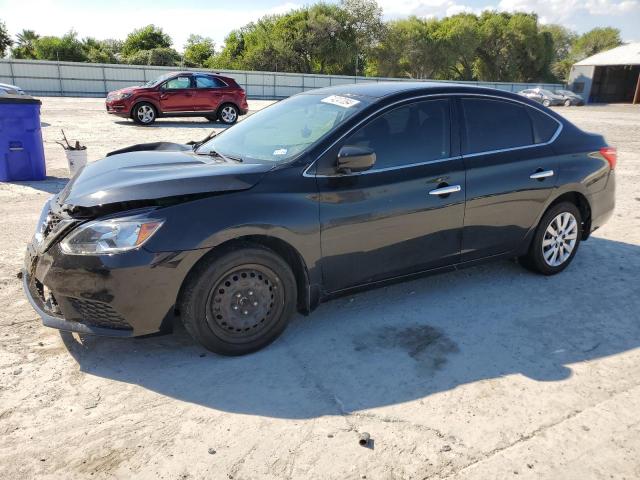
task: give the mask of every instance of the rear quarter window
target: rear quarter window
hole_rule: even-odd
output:
[[[532,120],[527,111],[527,107],[517,103],[506,101],[481,98],[463,98],[462,103],[465,120],[466,134],[466,142],[465,153],[479,153],[525,146],[534,144]]]
[[[552,139],[559,127],[559,123],[548,115],[534,108],[526,107],[532,121],[534,141],[535,144],[539,144],[548,142]]]

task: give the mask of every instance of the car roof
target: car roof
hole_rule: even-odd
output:
[[[453,93],[467,93],[482,94],[509,98],[522,99],[517,94],[498,89],[478,86],[471,84],[461,84],[446,82],[391,81],[387,82],[371,83],[348,84],[326,87],[305,92],[302,94],[329,95],[360,96],[380,99],[395,96],[422,94]]]
[[[190,71],[189,71],[177,71],[173,72],[169,72],[168,75],[184,75],[188,76],[195,75],[200,75],[219,76],[223,76],[219,73],[213,72]]]

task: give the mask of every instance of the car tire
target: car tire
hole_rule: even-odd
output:
[[[218,119],[223,123],[227,125],[231,125],[237,122],[239,115],[239,109],[233,104],[228,103],[223,105],[222,105],[218,111]]]
[[[531,270],[546,275],[553,275],[561,272],[571,263],[577,252],[581,241],[582,231],[582,220],[580,212],[576,205],[570,202],[562,202],[549,209],[544,215],[540,221],[528,252],[525,256],[520,257],[520,264]]]
[[[551,102],[549,100],[545,99],[542,103],[545,107],[549,107],[551,104]]]
[[[570,107],[571,105],[571,100],[568,99],[564,101],[564,106],[566,107]]]
[[[155,107],[151,104],[147,102],[142,102],[135,105],[132,111],[132,118],[137,124],[144,125],[150,125],[155,122],[157,116],[157,112]]]
[[[274,341],[284,330],[295,311],[297,300],[297,284],[290,266],[278,255],[270,249],[256,244],[235,244],[233,248],[229,248],[207,259],[197,266],[185,284],[179,305],[180,314],[185,328],[193,338],[210,351],[223,355],[234,356],[247,354],[259,350]]]

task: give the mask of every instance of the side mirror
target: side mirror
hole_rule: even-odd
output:
[[[366,147],[352,146],[346,145],[341,148],[338,154],[336,167],[338,172],[343,173],[361,172],[369,169],[373,167],[376,161],[376,155],[374,151]]]

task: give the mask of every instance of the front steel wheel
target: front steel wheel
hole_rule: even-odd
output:
[[[239,341],[243,343],[259,337],[276,323],[284,308],[284,297],[282,289],[282,281],[276,273],[265,265],[255,264],[243,264],[233,268],[221,276],[215,286],[210,290],[207,305],[206,319],[208,325],[218,337],[223,338],[232,343]]]
[[[196,267],[186,282],[180,305],[180,314],[185,327],[191,336],[211,351],[224,355],[240,355],[259,350],[273,341],[281,334],[296,309],[297,289],[295,278],[289,265],[273,251],[260,245],[243,244],[215,253]]]
[[[551,275],[561,272],[571,263],[578,249],[582,235],[582,220],[580,212],[575,204],[568,202],[564,202],[550,208],[541,219],[531,244],[528,254],[520,258],[520,262],[529,269],[546,275]]]

